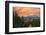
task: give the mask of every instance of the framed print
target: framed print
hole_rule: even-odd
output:
[[[31,2],[26,2],[14,1],[6,1],[5,4],[5,32],[6,34],[10,34],[23,33],[27,33],[40,32],[44,32],[45,30],[45,3],[41,3]]]

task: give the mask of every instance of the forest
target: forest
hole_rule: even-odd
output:
[[[29,18],[31,19],[26,21],[25,19],[24,21],[24,17],[21,17],[21,18],[18,16],[14,16],[13,21],[13,28],[17,27],[15,28],[20,27],[40,27],[40,18],[36,19]],[[27,19],[28,19],[28,18],[27,17]],[[31,22],[31,20],[32,20],[32,21]]]

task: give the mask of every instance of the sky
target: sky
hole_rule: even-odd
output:
[[[14,11],[15,14],[15,11],[18,15],[19,16],[30,16],[34,15],[39,16],[40,14],[40,8],[36,8],[30,7],[13,7]]]

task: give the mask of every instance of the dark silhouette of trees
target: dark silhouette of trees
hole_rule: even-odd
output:
[[[15,13],[15,17],[13,14],[13,27],[21,27],[22,25],[21,24],[22,22],[20,18],[16,12]]]

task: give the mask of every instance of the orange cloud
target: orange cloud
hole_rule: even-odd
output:
[[[18,15],[19,16],[27,16],[36,15],[40,15],[40,8],[36,8],[30,7],[31,8],[27,7],[13,7],[14,13],[16,12]]]

